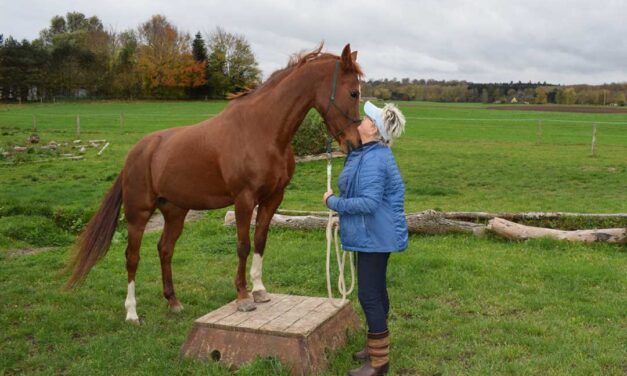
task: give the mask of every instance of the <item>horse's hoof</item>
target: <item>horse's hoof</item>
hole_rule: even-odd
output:
[[[254,291],[252,292],[253,298],[255,303],[262,303],[269,302],[271,299],[270,294],[268,294],[266,290],[257,290],[259,291]]]
[[[244,299],[237,302],[237,310],[241,312],[247,312],[252,311],[256,309],[255,303],[249,297],[248,299]]]
[[[170,305],[169,308],[170,312],[175,313],[179,313],[183,311],[183,305],[177,302],[175,305]]]
[[[140,326],[140,322],[138,318],[127,318],[126,321],[128,323],[136,326]]]

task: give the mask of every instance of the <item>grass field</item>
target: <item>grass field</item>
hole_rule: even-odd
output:
[[[124,230],[120,231],[107,257],[92,272],[83,287],[74,293],[60,289],[66,277],[59,273],[74,235],[95,208],[121,168],[126,152],[143,134],[167,127],[194,123],[220,111],[225,102],[100,102],[32,105],[0,107],[0,148],[7,150],[28,138],[35,114],[41,142],[72,142],[76,137],[76,114],[80,115],[81,139],[107,139],[112,144],[100,157],[90,148],[82,161],[59,160],[37,153],[0,160],[0,373],[67,374],[231,374],[229,370],[218,365],[178,360],[178,353],[193,319],[234,299],[233,279],[236,265],[234,229],[221,226],[224,210],[209,212],[204,220],[187,224],[173,260],[175,288],[186,309],[180,316],[169,315],[162,294],[157,248],[158,232],[145,235],[137,281],[138,311],[144,325],[135,328],[123,322],[126,275],[124,264]],[[392,303],[391,318],[393,375],[503,374],[620,375],[627,373],[627,267],[625,247],[600,244],[588,245],[564,244],[546,240],[511,242],[492,237],[450,236],[411,236],[409,251],[392,257],[388,280]],[[627,212],[627,114],[599,114],[487,110],[477,104],[400,103],[408,121],[407,132],[393,147],[406,187],[407,212],[433,208],[448,210]],[[271,292],[324,296],[324,233],[272,229],[269,238],[263,281]],[[320,198],[325,187],[325,161],[299,164],[281,207],[285,208],[321,210]],[[350,353],[364,344],[362,336],[354,337],[347,348],[332,356],[329,375],[341,374],[352,365]],[[242,375],[287,373],[275,359],[260,359],[237,372]],[[29,256],[8,257],[8,249],[54,246],[54,250]],[[593,123],[597,123],[597,154],[589,156]],[[343,161],[335,160],[334,171],[338,175]]]

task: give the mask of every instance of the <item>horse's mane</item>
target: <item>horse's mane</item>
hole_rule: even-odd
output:
[[[286,67],[280,69],[273,72],[266,81],[256,88],[252,89],[248,89],[235,93],[228,94],[226,99],[235,100],[254,93],[261,93],[270,90],[288,76],[291,72],[309,62],[331,59],[339,59],[339,56],[331,53],[321,52],[324,43],[320,43],[320,45],[311,51],[305,51],[291,55]],[[355,61],[354,65],[355,71],[360,78],[364,75],[360,67]]]

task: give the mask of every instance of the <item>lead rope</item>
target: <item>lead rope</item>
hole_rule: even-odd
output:
[[[341,307],[347,299],[347,296],[351,294],[354,288],[355,282],[355,268],[353,260],[353,252],[349,252],[345,251],[341,253],[338,238],[339,221],[334,221],[333,212],[330,208],[326,230],[326,238],[327,242],[326,255],[326,279],[329,302],[337,308]],[[331,283],[330,267],[331,249],[332,242],[334,243],[336,256],[338,267],[338,290],[341,296],[341,302],[336,305],[333,293]],[[327,140],[327,191],[331,190],[332,171],[331,150],[331,141]],[[348,290],[346,288],[346,283],[344,275],[346,256],[349,253],[349,260],[351,276],[351,284]]]

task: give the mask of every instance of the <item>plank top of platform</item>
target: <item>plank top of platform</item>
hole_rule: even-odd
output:
[[[280,294],[271,294],[271,302],[256,304],[257,309],[250,312],[237,312],[236,300],[197,319],[195,324],[226,329],[248,331],[287,336],[306,336],[351,302],[345,301],[340,307],[341,299],[335,299],[337,307],[330,303],[328,298],[300,296]]]

